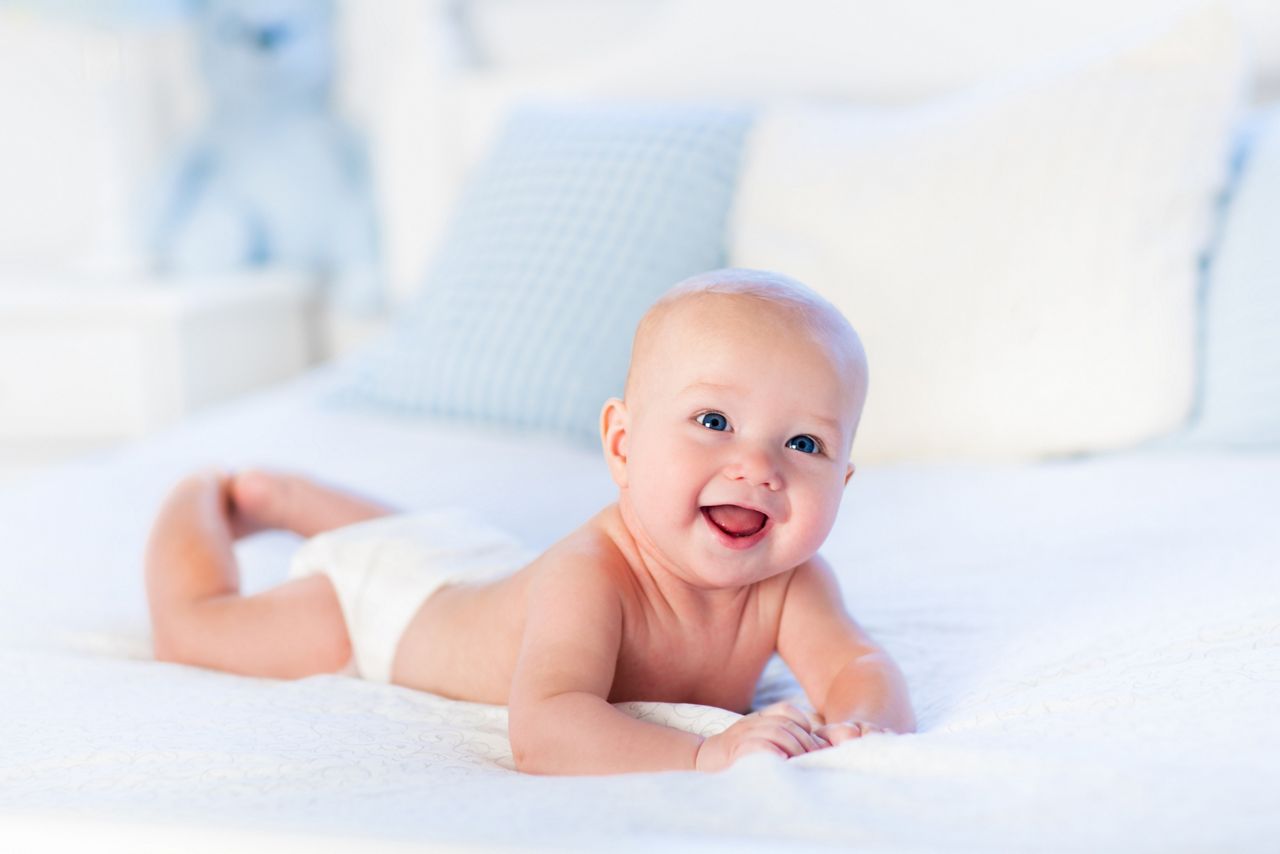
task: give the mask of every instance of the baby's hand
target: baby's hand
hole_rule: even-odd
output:
[[[849,720],[841,722],[821,725],[814,729],[815,736],[822,737],[833,746],[874,733],[887,734],[895,734],[894,730],[864,721]]]
[[[820,720],[785,702],[780,702],[743,717],[721,733],[707,738],[700,745],[695,758],[695,768],[699,771],[713,772],[725,769],[749,753],[768,752],[786,758],[831,746],[831,741],[815,732]]]

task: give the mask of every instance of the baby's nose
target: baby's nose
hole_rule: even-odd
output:
[[[738,449],[726,472],[730,479],[746,481],[754,485],[764,487],[775,492],[783,486],[780,468],[776,455],[765,448],[744,443]]]

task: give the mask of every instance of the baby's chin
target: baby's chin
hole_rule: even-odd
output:
[[[704,563],[698,567],[691,583],[705,590],[735,590],[764,582],[793,568],[768,562],[758,562],[752,561],[747,563],[740,562],[732,566],[718,566]]]
[[[708,586],[718,588],[737,587],[761,581],[793,568],[803,562],[803,556],[794,560],[775,544],[768,541],[774,532],[770,532],[762,541],[747,549],[736,550],[725,547],[700,531],[701,536],[694,537],[697,543],[689,560],[682,562],[690,574],[699,578]]]

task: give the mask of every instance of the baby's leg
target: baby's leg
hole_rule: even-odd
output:
[[[146,549],[146,578],[156,658],[258,676],[293,678],[339,670],[350,657],[350,643],[336,595],[328,578],[320,573],[293,580],[248,598],[239,594],[239,573],[232,545],[236,536],[269,523],[263,517],[235,509],[233,480],[218,471],[190,476],[178,484],[163,504]],[[300,498],[295,507],[277,501],[266,514],[277,513],[301,534],[323,529],[323,524],[345,524],[386,513],[380,506],[297,479],[276,494]]]

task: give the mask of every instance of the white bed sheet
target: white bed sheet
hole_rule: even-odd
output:
[[[614,496],[600,456],[547,439],[321,407],[317,400],[332,376],[323,369],[295,382],[208,414],[145,442],[69,465],[0,492],[0,835],[35,847],[90,833],[94,848],[218,840],[308,850],[421,842],[482,846],[597,847],[662,843],[682,848],[853,845],[878,850],[1183,850],[1264,849],[1280,838],[1280,559],[1280,456],[1137,454],[1023,467],[909,466],[859,469],[825,553],[839,569],[852,613],[904,666],[919,716],[918,735],[874,737],[786,762],[757,757],[716,776],[676,773],[594,778],[535,778],[512,772],[504,710],[334,675],[288,682],[248,678],[150,661],[140,555],[156,505],[173,481],[196,466],[264,464],[299,469],[416,509],[457,503],[485,513],[536,546],[548,545]],[[246,588],[257,589],[282,579],[296,537],[271,533],[240,544]],[[734,716],[704,707],[639,704],[631,712],[695,729],[721,728]],[[762,698],[786,696],[795,685],[775,661],[762,686]]]

